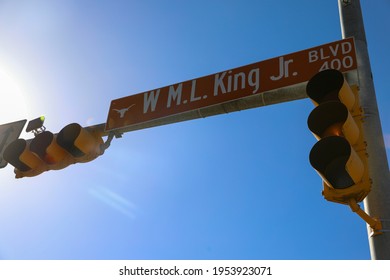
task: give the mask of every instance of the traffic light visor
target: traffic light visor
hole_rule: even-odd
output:
[[[308,127],[318,140],[319,139],[329,136],[342,136],[346,138],[352,145],[356,143],[359,137],[359,129],[345,105],[339,102],[335,101],[330,101],[321,104],[314,109],[311,113],[308,118]]]
[[[102,154],[100,147],[103,142],[102,138],[94,135],[89,132],[78,124],[77,123],[73,123],[64,127],[58,134],[56,140],[59,146],[63,148],[68,152],[74,157],[80,159],[84,157],[88,161],[93,159]]]
[[[12,165],[18,170],[25,172],[35,168],[42,164],[42,162],[33,152],[29,151],[27,141],[23,139],[17,139],[8,145],[3,154],[4,159]]]
[[[318,73],[310,79],[306,87],[307,94],[312,101],[317,105],[329,101],[339,101],[343,103],[350,111],[353,107],[355,102],[355,98],[353,93],[351,89],[345,79],[343,75],[340,71],[332,69],[328,69]]]
[[[328,184],[335,189],[342,189],[347,188],[359,182],[362,178],[364,171],[364,166],[361,160],[349,143],[345,138],[337,136],[330,136],[321,140],[314,145],[310,153],[309,159],[311,164]]]
[[[44,161],[49,164],[54,164],[64,159],[66,155],[66,153],[61,147],[57,145],[54,134],[48,131],[44,131],[36,136],[30,143],[30,150],[35,153]]]

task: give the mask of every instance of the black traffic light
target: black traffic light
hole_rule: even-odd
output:
[[[103,140],[100,133],[97,131],[90,132],[76,123],[72,123],[63,128],[58,134],[54,134],[48,131],[44,131],[35,135],[35,138],[28,140],[18,139],[10,143],[5,150],[3,156],[5,160],[15,167],[16,178],[29,177],[36,176],[47,170],[56,170],[64,168],[71,164],[79,162],[87,162],[92,160],[103,154],[105,149]]]
[[[318,73],[309,80],[306,89],[307,94],[316,106],[308,118],[308,127],[314,135],[319,141],[313,147],[310,153],[309,159],[311,164],[323,179],[323,195],[327,200],[348,205],[352,201],[360,202],[366,197],[370,190],[371,186],[371,181],[369,177],[367,158],[366,145],[362,128],[363,116],[363,112],[359,104],[358,91],[357,86],[350,86],[347,82],[342,73],[336,70],[330,69]]]
[[[41,132],[45,131],[45,127],[43,125],[45,118],[44,116],[41,116],[37,118],[30,121],[29,122],[26,129],[26,132],[34,132],[35,135],[39,134]]]

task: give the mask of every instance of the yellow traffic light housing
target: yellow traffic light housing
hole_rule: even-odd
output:
[[[37,155],[38,157],[48,165],[54,166],[54,165],[59,163],[64,160],[67,155],[65,150],[62,149],[57,143],[56,139],[56,135],[48,131],[44,131],[36,136],[30,143],[30,151]],[[51,169],[56,169],[52,167]]]
[[[318,141],[311,150],[309,157],[310,163],[323,179],[323,197],[329,201],[350,205],[351,209],[371,225],[377,234],[381,223],[371,218],[358,207],[357,203],[363,201],[370,191],[371,187],[371,181],[369,174],[366,146],[362,124],[364,117],[363,112],[359,102],[357,86],[349,86],[342,73],[336,70],[330,69],[318,73],[309,80],[306,89],[307,94],[316,107],[308,117],[308,126],[311,131]]]
[[[48,131],[44,131],[34,135],[36,137],[30,140],[18,139],[10,143],[5,150],[3,155],[5,160],[15,167],[16,178],[29,177],[38,175],[45,171],[52,170],[56,170],[64,168],[71,164],[79,162],[87,162],[92,160],[103,154],[107,146],[103,141],[102,136],[100,131],[89,131],[82,127],[76,123],[72,123],[63,128],[58,134],[54,134]]]
[[[101,137],[98,133],[92,133],[88,131],[76,123],[72,123],[63,128],[57,135],[57,144],[65,150],[71,155],[75,162],[87,162],[92,160],[101,155],[104,151],[102,147],[103,143],[103,139]]]

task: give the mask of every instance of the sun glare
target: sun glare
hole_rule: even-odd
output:
[[[1,124],[7,123],[20,120],[26,117],[28,109],[25,98],[19,84],[18,84],[17,80],[0,68],[0,123]]]

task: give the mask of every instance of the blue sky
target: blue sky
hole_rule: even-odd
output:
[[[305,122],[314,105],[307,99],[296,101],[131,132],[114,141],[104,155],[89,163],[73,165],[63,170],[47,172],[32,178],[14,179],[13,169],[10,165],[0,171],[0,258],[5,259],[370,259],[366,224],[347,207],[325,201],[322,196],[321,179],[309,164],[308,155],[315,141]],[[337,1],[324,1],[315,5],[309,0],[289,1],[172,1],[14,1],[0,0],[0,64],[1,124],[46,115],[45,128],[55,133],[69,123],[76,122],[86,126],[105,122],[111,100],[294,52],[341,39]],[[390,0],[375,1],[361,0],[377,97],[388,154],[390,147],[390,100],[387,91],[390,39],[386,32],[390,29],[388,15]],[[28,139],[34,136],[23,132],[22,137]]]

